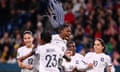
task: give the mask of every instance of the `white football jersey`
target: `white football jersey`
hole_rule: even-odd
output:
[[[76,70],[84,71],[87,67],[87,65],[83,63],[84,57],[84,56],[78,53],[75,54],[75,55],[71,57],[72,61],[73,63],[74,61],[75,67],[78,69]]]
[[[111,66],[112,65],[111,58],[107,55],[103,53],[97,54],[94,52],[90,52],[86,54],[84,61],[87,63],[93,63],[93,69],[90,69],[86,71],[89,72],[104,72],[104,70],[107,66]]]
[[[55,45],[51,43],[50,45],[50,43],[48,44],[42,45],[37,48],[36,53],[37,55],[38,53],[40,57],[39,62],[40,63],[39,68],[39,72],[59,72],[58,67],[59,64],[58,61],[60,57],[60,55],[59,48]]]
[[[67,40],[63,40],[59,35],[60,34],[54,34],[56,35],[52,35],[52,39],[51,43],[52,43],[58,46],[59,49],[60,47],[60,50],[62,53],[61,52],[62,56],[63,56],[67,48],[66,43],[67,45]]]
[[[31,52],[32,50],[32,48],[28,48],[25,46],[21,46],[23,47],[18,48],[17,54],[17,58],[19,58],[25,56]],[[24,64],[28,64],[32,66],[34,65],[34,56],[31,56],[29,57],[24,60],[23,61]],[[33,70],[23,69],[21,69],[21,72],[33,72]]]
[[[75,68],[75,64],[73,63],[71,62],[73,61],[69,61],[69,62],[64,59],[63,60],[62,65],[64,68],[65,72],[70,72]]]
[[[81,54],[75,53],[75,55],[73,56],[71,56],[71,60],[72,61],[68,62],[64,59],[63,60],[62,66],[64,67],[65,71],[66,72],[72,71],[74,68],[78,68],[81,63],[80,64],[81,60],[85,59],[84,58]]]

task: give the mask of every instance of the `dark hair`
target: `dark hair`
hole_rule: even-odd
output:
[[[33,36],[33,33],[31,31],[27,30],[28,31],[24,31],[23,36],[26,34],[29,34]]]
[[[61,25],[58,29],[59,34],[64,28],[71,27],[67,24],[65,24]]]
[[[46,31],[43,32],[40,34],[41,38],[41,40],[46,41],[44,42],[49,43],[50,42],[52,38],[50,32],[44,32]]]
[[[67,46],[68,48],[70,44],[75,44],[75,42],[73,41],[69,41],[67,42]]]
[[[105,48],[106,48],[104,40],[100,38],[97,38],[93,41],[95,42],[97,40],[100,42],[103,47],[104,47],[103,52],[105,52]]]

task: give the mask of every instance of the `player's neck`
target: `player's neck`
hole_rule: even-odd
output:
[[[96,52],[96,54],[102,54],[104,52]]]
[[[64,40],[64,35],[60,34],[59,33],[60,38]]]
[[[72,55],[73,57],[75,54],[75,52],[73,52]]]
[[[28,48],[32,48],[33,46],[33,44],[25,46]]]

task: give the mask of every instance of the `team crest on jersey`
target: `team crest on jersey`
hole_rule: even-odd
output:
[[[76,60],[76,64],[79,64],[79,60]]]
[[[104,58],[102,56],[100,60],[102,61],[100,62],[104,62]]]

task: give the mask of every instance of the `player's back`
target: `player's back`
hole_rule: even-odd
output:
[[[58,67],[59,53],[58,49],[59,50],[58,48],[57,50],[57,46],[53,44],[45,44],[45,45],[38,47],[37,53],[38,52],[40,54],[40,58],[39,63],[40,61],[39,70],[41,72],[59,72]]]

